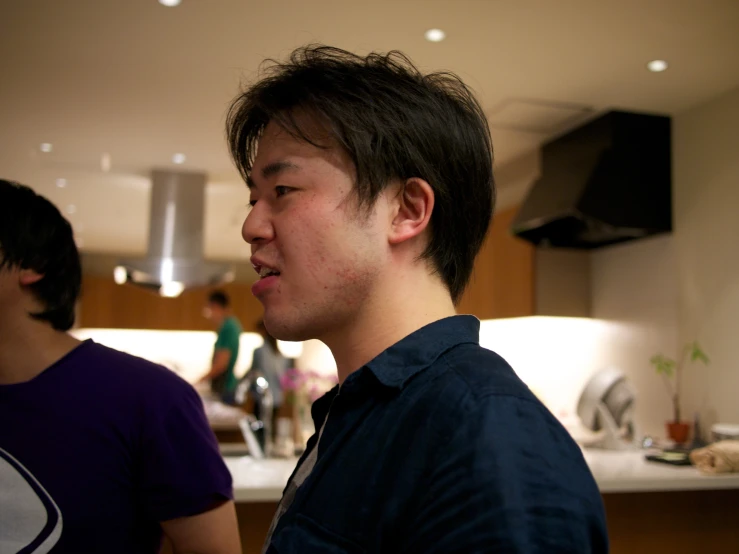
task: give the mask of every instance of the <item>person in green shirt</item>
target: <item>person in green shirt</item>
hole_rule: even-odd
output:
[[[217,338],[215,344],[210,371],[204,376],[203,380],[210,379],[212,392],[223,402],[227,404],[235,404],[235,393],[238,381],[234,373],[234,368],[239,354],[239,341],[242,328],[238,319],[231,313],[229,296],[223,291],[217,290],[210,293],[206,310],[206,315],[210,321],[214,323],[217,328]]]

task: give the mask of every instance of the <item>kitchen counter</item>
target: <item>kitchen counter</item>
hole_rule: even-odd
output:
[[[297,463],[297,458],[289,459],[255,459],[249,456],[230,456],[224,450],[224,459],[233,479],[234,495],[235,502],[276,502],[280,500],[284,488]]]
[[[644,460],[645,451],[629,452],[612,452],[587,449],[583,453],[601,491],[605,507],[612,554],[653,554],[657,552],[670,552],[674,554],[693,554],[698,551],[739,552],[739,527],[735,524],[739,517],[739,474],[719,475],[704,475],[692,466],[679,467]],[[242,455],[244,444],[223,448],[224,459],[233,477],[236,508],[244,553],[255,554],[259,552],[285,485],[298,459],[256,459]]]
[[[213,430],[239,430],[239,422],[246,414],[243,410],[237,407],[227,405],[201,393],[201,397],[206,416],[210,425]]]
[[[739,489],[739,473],[716,475],[705,475],[693,466],[677,466],[656,462],[647,461],[645,457],[646,451],[620,452],[590,449],[584,449],[583,454],[602,494],[603,493],[655,492],[672,491]]]
[[[585,449],[584,456],[595,478],[601,493],[618,493],[686,491],[732,489],[739,490],[739,473],[720,475],[704,475],[692,466],[681,467],[644,460],[645,451],[627,452],[602,451]],[[228,456],[228,450],[223,451],[226,463],[233,477],[235,498],[236,502],[254,502],[279,501],[287,481],[297,463],[297,459],[267,459],[259,460],[246,456]]]

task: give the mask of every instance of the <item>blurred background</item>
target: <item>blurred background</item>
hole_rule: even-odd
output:
[[[483,319],[483,344],[500,352],[560,419],[576,426],[576,404],[585,381],[597,371],[613,365],[625,373],[637,392],[636,417],[644,434],[664,435],[672,404],[648,359],[657,352],[677,357],[684,342],[699,340],[711,358],[710,367],[686,367],[683,397],[686,418],[699,414],[706,424],[739,421],[739,344],[736,340],[739,309],[739,222],[734,213],[739,205],[739,8],[737,0],[385,0],[303,1],[175,0],[0,0],[0,175],[29,185],[55,202],[71,221],[84,258],[85,281],[77,332],[165,363],[193,382],[207,369],[214,334],[202,312],[209,286],[186,286],[165,298],[156,288],[116,283],[113,272],[123,261],[151,256],[150,237],[162,220],[153,203],[153,173],[191,172],[201,177],[204,195],[193,207],[196,241],[188,247],[196,261],[226,265],[233,279],[226,285],[247,336],[237,366],[242,375],[248,368],[251,352],[262,340],[254,331],[262,309],[248,291],[255,276],[248,263],[249,248],[239,236],[249,196],[228,156],[224,139],[224,113],[241,86],[256,77],[264,58],[284,59],[294,47],[317,41],[360,53],[400,49],[424,71],[453,70],[476,91],[491,124],[499,192],[496,220],[460,310]],[[533,189],[548,178],[545,147],[613,110],[667,116],[671,123],[668,192],[658,199],[669,215],[669,227],[613,243],[553,247],[550,241],[533,242],[515,234],[512,225]],[[329,374],[335,369],[329,351],[311,342],[291,351],[301,367]],[[151,338],[149,331],[172,333],[172,339]]]

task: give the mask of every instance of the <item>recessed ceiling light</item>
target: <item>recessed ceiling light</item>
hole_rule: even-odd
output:
[[[159,4],[169,7],[173,7],[178,6],[181,2],[181,0],[159,0]]]
[[[172,158],[172,162],[176,164],[182,164],[186,161],[186,157],[185,154],[181,153],[175,153]]]
[[[663,60],[653,60],[647,63],[647,67],[650,71],[655,72],[660,72],[665,71],[668,67],[668,63]]]
[[[39,148],[42,152],[47,153],[51,152],[53,149],[53,145],[50,143],[41,143]]]
[[[69,204],[66,208],[66,212],[71,215],[75,213],[76,213],[77,209],[75,205],[73,204]]]
[[[60,188],[63,188],[67,186],[67,180],[63,178],[58,178],[56,181],[56,186]]]
[[[446,35],[444,31],[440,29],[430,29],[425,32],[425,37],[428,41],[435,42],[439,42],[445,39]]]

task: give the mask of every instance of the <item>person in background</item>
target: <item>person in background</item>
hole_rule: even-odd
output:
[[[206,315],[217,328],[217,337],[214,347],[211,367],[202,380],[210,380],[212,392],[223,402],[232,406],[235,402],[235,395],[238,382],[234,370],[239,352],[240,336],[243,330],[239,321],[231,312],[229,296],[223,291],[217,290],[210,293],[205,311]]]
[[[399,52],[361,56],[323,45],[297,49],[285,62],[270,62],[261,78],[236,98],[227,117],[230,152],[250,191],[250,209],[241,231],[252,250],[251,261],[260,277],[251,290],[264,306],[264,326],[275,338],[292,342],[318,338],[331,349],[341,384],[312,405],[316,430],[286,487],[263,548],[266,553],[291,552],[455,553],[600,554],[609,551],[602,497],[577,444],[499,355],[479,345],[479,320],[455,312],[492,219],[495,195],[490,132],[481,106],[460,79],[450,73],[423,74]]]
[[[252,360],[250,372],[256,372],[266,379],[272,393],[273,405],[272,430],[276,431],[277,414],[284,401],[284,392],[282,388],[281,379],[287,370],[293,364],[293,360],[286,357],[279,350],[276,340],[267,330],[262,319],[256,325],[258,333],[263,337],[264,344],[254,350]],[[261,420],[261,414],[255,413],[256,418]]]
[[[232,481],[207,422],[199,396],[189,384],[164,367],[87,340],[82,343],[67,333],[75,321],[75,306],[81,289],[81,265],[71,226],[54,205],[26,186],[0,179],[0,552],[142,554],[159,552],[164,533],[170,540],[175,551],[208,554],[235,554],[241,552],[232,494]]]

